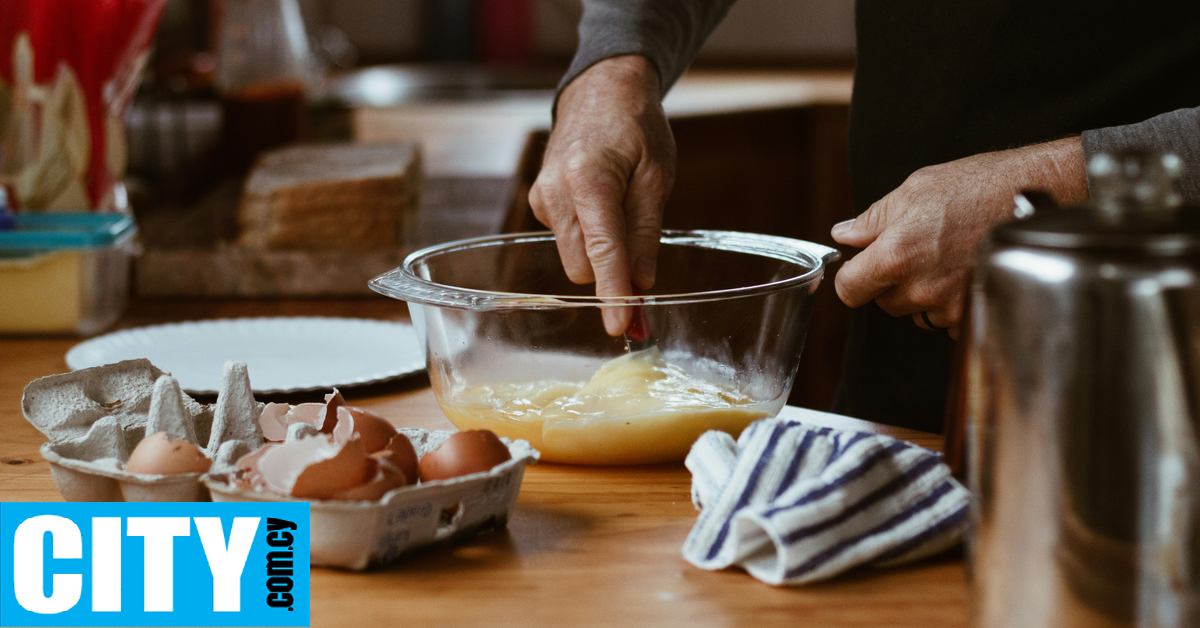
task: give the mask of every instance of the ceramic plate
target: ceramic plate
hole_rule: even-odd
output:
[[[225,361],[246,361],[255,393],[280,393],[325,389],[378,382],[420,372],[425,366],[420,344],[411,324],[363,319],[311,317],[221,319],[169,324],[124,330],[90,339],[75,346],[65,355],[68,366],[74,370],[130,359],[146,358],[162,370],[172,373],[186,392],[198,394],[216,394]]]

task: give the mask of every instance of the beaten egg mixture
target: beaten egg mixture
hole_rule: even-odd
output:
[[[692,376],[679,367],[665,362],[657,348],[627,354],[607,362],[587,383],[548,380],[461,386],[446,392],[440,404],[452,423],[461,429],[489,429],[511,438],[524,438],[542,453],[542,460],[586,464],[639,464],[683,460],[693,442],[706,430],[721,430],[736,435],[751,422],[768,415],[760,403],[731,387],[710,383]]]

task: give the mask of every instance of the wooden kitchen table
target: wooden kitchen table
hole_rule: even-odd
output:
[[[384,625],[423,627],[512,625],[529,626],[607,625],[752,626],[870,626],[936,628],[966,625],[967,593],[963,561],[955,554],[900,568],[860,570],[826,583],[781,589],[762,584],[741,571],[706,572],[688,564],[680,555],[680,546],[697,517],[690,500],[690,476],[682,464],[617,467],[585,467],[542,463],[527,469],[516,508],[507,528],[452,547],[438,547],[407,556],[394,565],[362,573],[312,569],[312,625],[366,627]],[[0,501],[61,501],[38,449],[45,438],[23,419],[20,408],[21,389],[34,378],[67,371],[63,355],[78,339],[60,338],[0,339]],[[320,315],[407,319],[402,303],[383,300],[351,301],[203,302],[135,303],[118,327],[201,318],[271,315]],[[452,429],[437,407],[425,378],[345,391],[350,403],[371,408],[401,426]],[[834,426],[884,433],[938,450],[942,439],[933,435],[787,407],[784,415]],[[318,395],[287,398],[294,403],[315,400]]]

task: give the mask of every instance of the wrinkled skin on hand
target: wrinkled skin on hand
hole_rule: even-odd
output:
[[[1024,188],[1048,191],[1061,205],[1086,201],[1088,194],[1080,138],[1074,137],[1015,149],[982,154],[917,170],[901,185],[854,220],[835,225],[831,233],[838,243],[866,249],[840,267],[834,285],[839,296],[849,307],[858,307],[874,300],[892,316],[911,315],[918,326],[929,329],[920,313],[925,311],[934,326],[946,328],[953,338],[958,338],[966,278],[974,262],[977,245],[993,226],[1013,218],[1013,195]]]
[[[638,56],[623,56],[603,60],[579,75],[561,92],[556,108],[556,123],[548,143],[541,171],[528,196],[535,217],[554,232],[566,274],[574,283],[596,283],[597,296],[629,296],[634,286],[648,290],[654,283],[663,207],[673,187],[676,159],[674,139],[662,108],[658,73],[646,58]],[[604,308],[603,313],[607,333],[619,336],[630,323],[630,307]]]

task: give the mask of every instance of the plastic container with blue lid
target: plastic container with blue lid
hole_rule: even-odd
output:
[[[132,216],[121,214],[71,213],[25,213],[13,215],[15,228],[11,230],[0,229],[0,250],[17,250],[94,249],[112,246],[121,240],[132,236],[137,230]]]
[[[0,225],[0,309],[0,334],[95,334],[112,325],[124,310],[128,302],[130,259],[137,229],[132,216],[122,214],[64,213],[45,212],[11,214],[7,225]]]

